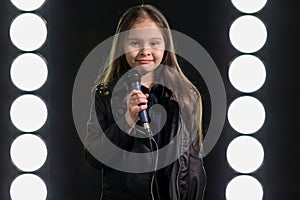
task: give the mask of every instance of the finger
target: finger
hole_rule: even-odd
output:
[[[137,93],[133,95],[132,96],[133,99],[142,98],[147,98],[147,95],[142,93]]]
[[[148,98],[149,94],[145,93],[145,95],[142,91],[134,89],[134,90],[131,91],[130,95],[133,96],[137,95],[138,96],[147,96]]]
[[[147,95],[141,94],[139,95],[135,95],[130,98],[130,101],[132,102],[139,103],[137,104],[142,103],[147,103],[148,102],[147,97]]]
[[[149,101],[145,98],[137,98],[139,99],[135,99],[134,102],[135,103],[139,105],[140,104],[147,104],[148,102]]]
[[[128,96],[127,95],[127,100],[133,101],[138,98],[138,94],[141,92],[137,90],[133,90],[133,92],[132,90]]]
[[[131,112],[135,115],[139,115],[137,114],[143,110],[147,109],[147,105],[145,104],[146,105],[134,106],[132,107]]]
[[[141,111],[147,109],[148,105],[147,107],[147,104],[143,104],[145,105],[141,105],[139,106],[140,110]]]
[[[131,95],[142,94],[143,94],[143,92],[139,90],[134,89],[134,90],[131,91]]]
[[[132,90],[127,97],[128,99],[132,98],[137,94],[142,92],[138,90]]]

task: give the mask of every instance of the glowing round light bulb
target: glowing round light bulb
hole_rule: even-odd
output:
[[[25,14],[21,14],[14,19],[10,27],[10,37],[12,42],[15,46],[21,50],[26,51],[32,51],[36,50],[42,46],[46,40],[47,36],[47,28],[45,22],[42,18],[35,14],[31,13],[23,13]]]
[[[241,175],[232,179],[228,184],[226,188],[226,200],[262,200],[263,198],[263,189],[261,184],[258,180],[251,176],[245,175]]]
[[[263,47],[266,42],[267,38],[267,31],[265,26],[263,22],[258,18],[254,16],[249,15],[245,15],[236,19],[232,24],[229,31],[229,37],[232,44],[238,51],[245,53],[253,53],[259,50]]]
[[[251,93],[249,92],[254,92],[261,88],[265,81],[266,77],[266,71],[264,65],[260,59],[255,56],[251,55],[241,55],[233,60],[230,65],[228,73],[230,82],[231,82],[234,87],[238,90],[242,92]]]
[[[250,134],[254,133],[260,129],[264,123],[265,119],[265,111],[263,106],[261,102],[255,98],[250,96],[241,96],[243,97],[239,97],[232,102],[229,106],[227,116],[228,114],[228,120],[233,129],[234,129],[240,133],[245,134]]]
[[[13,61],[10,72],[12,81],[19,89],[26,91],[33,91],[38,89],[42,86],[43,86],[47,79],[48,73],[47,65],[44,59],[38,55],[36,54],[30,53],[26,53],[19,56]]]
[[[11,3],[19,9],[23,11],[32,11],[36,10],[42,6],[45,2],[45,0],[11,0]]]
[[[13,102],[10,110],[10,114],[12,122],[19,130],[26,132],[33,132],[41,128],[45,123],[47,119],[48,111],[47,113],[47,108],[43,100],[38,97],[34,95],[28,94],[19,97]]]
[[[240,136],[236,138],[235,138],[228,146],[226,154],[228,162],[233,169],[238,172],[243,173],[251,173],[255,171],[262,165],[264,158],[264,151],[262,146],[259,141],[254,138],[250,136]]]
[[[22,174],[15,178],[11,184],[10,189],[10,195],[12,200],[46,200],[47,196],[47,188],[44,182],[41,178],[36,175],[32,174]]]
[[[47,148],[43,140],[39,137],[35,135],[31,134],[24,134],[19,136],[18,136],[13,142],[11,146],[10,153],[12,161],[16,166],[18,168],[23,171],[28,172],[36,171],[37,170],[41,167],[42,167],[46,160],[47,156]]]
[[[267,1],[268,0],[253,0],[249,1],[245,0],[231,0],[233,4],[236,8],[242,12],[247,13],[254,13],[259,11],[266,5]]]

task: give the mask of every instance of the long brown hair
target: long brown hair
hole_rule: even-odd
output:
[[[141,5],[129,8],[121,17],[118,24],[113,41],[109,57],[107,61],[106,67],[97,80],[97,84],[101,83],[107,85],[110,80],[114,79],[118,79],[131,68],[127,62],[122,48],[124,37],[120,37],[120,33],[127,31],[137,22],[141,21],[148,18],[155,22],[159,28],[161,28],[166,47],[169,51],[165,50],[163,59],[161,63],[163,65],[169,67],[178,72],[181,81],[176,80],[176,78],[167,75],[169,82],[177,86],[179,81],[180,85],[180,91],[173,91],[175,100],[181,101],[184,105],[184,109],[187,109],[190,114],[194,113],[192,116],[196,118],[190,120],[196,122],[199,136],[199,144],[202,145],[203,138],[202,129],[202,102],[200,93],[197,89],[188,79],[184,74],[179,66],[175,52],[175,49],[171,31],[168,22],[162,13],[158,9],[151,5]],[[198,109],[194,109],[197,104]]]

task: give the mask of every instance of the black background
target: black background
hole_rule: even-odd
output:
[[[35,132],[46,140],[48,149],[48,158],[44,166],[35,173],[42,177],[46,182],[48,191],[48,200],[64,200],[99,199],[100,183],[98,172],[85,164],[83,157],[83,147],[75,128],[72,116],[72,89],[76,74],[83,60],[92,49],[107,38],[113,35],[120,16],[128,7],[142,3],[138,1],[121,1],[113,0],[102,3],[98,0],[81,1],[61,0],[48,0],[42,8],[33,12],[41,15],[47,21],[48,35],[46,43],[36,52],[43,55],[47,59],[49,72],[46,84],[40,89],[32,93],[39,95],[47,102],[48,112],[48,120],[44,127]],[[298,93],[299,81],[297,72],[299,53],[299,35],[300,19],[295,0],[271,0],[260,12],[253,14],[260,18],[266,25],[268,32],[268,40],[264,47],[255,54],[264,61],[267,72],[267,79],[262,88],[256,92],[249,94],[259,99],[264,105],[266,112],[266,120],[264,125],[254,136],[264,145],[265,159],[262,167],[252,174],[262,183],[264,190],[264,199],[271,200],[293,199],[297,198],[299,182],[299,167],[297,163],[299,148],[298,140],[299,128],[299,97]],[[230,1],[201,1],[195,5],[195,1],[166,1],[150,0],[145,3],[150,3],[158,7],[165,15],[169,21],[172,28],[185,34],[198,41],[207,51],[216,63],[223,78],[226,90],[228,106],[237,96],[244,95],[233,88],[228,79],[228,63],[241,53],[233,48],[228,38],[228,31],[231,24],[235,19],[243,14],[233,7]],[[9,113],[10,106],[14,99],[25,93],[15,88],[10,79],[10,65],[14,58],[21,53],[10,41],[9,34],[9,26],[14,17],[23,12],[18,10],[7,0],[0,0],[0,7],[0,145],[0,199],[9,199],[9,189],[11,181],[20,173],[11,162],[9,152],[10,145],[14,138],[21,134],[11,123]],[[215,148],[204,158],[208,179],[205,200],[220,200],[225,199],[225,191],[226,185],[237,173],[230,168],[226,160],[226,149],[231,140],[240,134],[232,129],[226,119],[222,134]]]

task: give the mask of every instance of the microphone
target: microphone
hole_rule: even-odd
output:
[[[132,70],[133,72],[128,75],[128,77],[131,83],[132,89],[134,89],[142,91],[141,88],[141,78],[139,74],[134,70]],[[147,110],[143,110],[141,111],[140,111],[138,115],[139,115],[140,121],[142,123],[144,128],[147,133],[150,133],[150,128],[149,119],[148,115]]]

